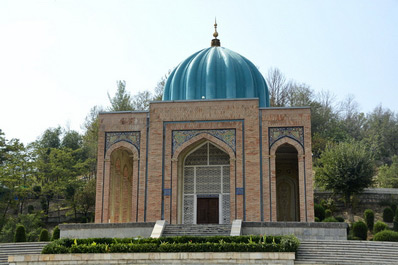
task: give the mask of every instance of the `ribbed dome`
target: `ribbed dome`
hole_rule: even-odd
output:
[[[259,107],[269,107],[269,95],[267,86],[263,77],[254,64],[244,57],[230,50],[223,47],[211,47],[202,50],[194,54],[185,60],[172,72],[167,80],[164,91],[163,100],[183,100],[206,99],[223,99],[246,98],[259,98]]]

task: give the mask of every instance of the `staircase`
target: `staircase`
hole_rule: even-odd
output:
[[[296,256],[295,264],[306,265],[306,264],[311,265],[319,264],[326,265],[367,265],[384,264],[389,265],[394,264],[398,264],[398,242],[353,241],[307,241],[301,243]]]
[[[231,231],[231,224],[203,224],[198,225],[186,224],[167,224],[164,229],[162,237],[175,236],[218,236],[216,235],[225,236],[229,236]]]
[[[0,265],[8,265],[8,256],[15,255],[23,255],[36,254],[40,254],[45,245],[46,245],[50,242],[24,242],[22,243],[8,243],[0,244]]]

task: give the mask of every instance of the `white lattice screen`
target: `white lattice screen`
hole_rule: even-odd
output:
[[[220,208],[220,219],[221,223],[230,223],[230,184],[229,155],[215,146],[209,143],[206,143],[187,156],[184,163],[183,206],[183,222],[186,224],[192,224],[196,223],[196,200],[197,196],[201,196],[218,197],[221,203]]]

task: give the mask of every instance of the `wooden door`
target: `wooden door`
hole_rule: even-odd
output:
[[[217,198],[198,198],[197,201],[197,224],[218,224],[219,222],[219,199]]]

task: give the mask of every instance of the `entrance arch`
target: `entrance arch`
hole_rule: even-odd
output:
[[[277,215],[277,221],[300,221],[299,196],[299,184],[298,151],[294,146],[288,143],[284,143],[277,148],[275,153],[276,157],[275,159],[276,169],[276,183]]]
[[[181,162],[182,173],[179,179],[180,184],[179,187],[181,202],[181,222],[186,224],[209,223],[230,223],[230,155],[215,144],[207,140],[203,140],[196,144],[187,152]]]

